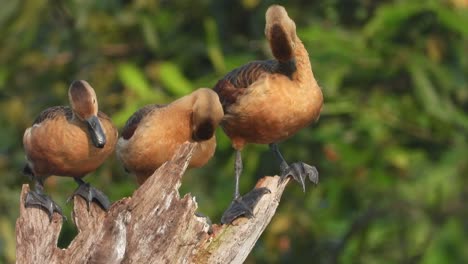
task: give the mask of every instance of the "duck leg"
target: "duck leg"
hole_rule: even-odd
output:
[[[288,176],[292,176],[294,180],[295,180],[301,184],[305,193],[305,181],[308,176],[309,180],[315,184],[318,184],[319,178],[319,174],[316,168],[305,163],[301,162],[296,162],[289,165],[287,163],[280,152],[277,143],[268,144],[271,150],[279,161],[280,163],[280,167],[282,182]]]
[[[235,178],[236,176],[234,199],[231,204],[229,208],[225,211],[221,219],[221,224],[229,224],[233,221],[239,217],[244,216],[251,219],[254,215],[253,210],[260,199],[263,195],[271,191],[267,188],[256,188],[251,191],[244,196],[240,196],[239,187],[239,182],[240,176],[242,172],[243,167],[242,162],[241,151],[236,149],[235,172]]]
[[[25,207],[32,207],[41,208],[45,210],[49,217],[49,220],[52,221],[52,217],[54,212],[56,212],[61,215],[65,219],[67,218],[63,214],[61,209],[49,196],[44,193],[43,180],[42,178],[35,178],[35,189],[28,192],[25,198]]]
[[[101,191],[93,187],[88,183],[84,182],[81,178],[76,178],[75,176],[74,180],[79,186],[69,198],[67,201],[68,203],[74,196],[78,195],[80,196],[87,201],[88,210],[89,212],[89,208],[91,201],[96,200],[99,205],[106,211],[109,209],[111,203],[110,202],[106,195]]]

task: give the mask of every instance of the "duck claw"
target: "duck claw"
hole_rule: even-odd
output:
[[[26,208],[29,207],[34,207],[43,209],[47,214],[49,218],[50,221],[52,221],[52,217],[54,212],[56,212],[63,217],[64,221],[68,219],[63,215],[62,210],[49,196],[45,194],[40,191],[35,190],[33,191],[29,191],[26,195],[24,204]]]
[[[280,179],[281,184],[288,176],[291,176],[293,179],[301,184],[303,188],[304,193],[305,191],[305,182],[308,177],[310,179],[309,180],[315,184],[318,184],[319,180],[319,175],[318,171],[315,166],[312,166],[302,162],[295,162],[290,165],[283,170],[282,169],[281,181]]]
[[[97,201],[96,202],[103,210],[108,211],[109,208],[111,204],[107,196],[101,191],[93,187],[88,183],[85,182],[80,179],[75,179],[79,185],[78,187],[73,193],[67,200],[67,202],[69,202],[77,195],[81,196],[87,203],[87,208],[89,212],[90,205],[93,200]]]
[[[272,192],[267,188],[264,187],[260,188],[256,188],[251,191],[243,196],[238,196],[240,197],[234,199],[228,209],[224,213],[221,219],[221,224],[229,224],[239,217],[244,216],[250,219],[254,216],[253,210],[259,201],[262,196],[266,194]]]

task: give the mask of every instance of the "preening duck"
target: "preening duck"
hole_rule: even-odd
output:
[[[48,196],[43,192],[43,185],[46,178],[52,175],[73,177],[79,186],[72,196],[79,195],[86,199],[89,204],[94,198],[106,211],[110,204],[108,198],[101,192],[83,181],[82,177],[98,168],[109,156],[114,150],[118,135],[117,130],[108,116],[98,110],[98,103],[94,89],[85,81],[81,80],[72,83],[68,91],[70,106],[57,106],[46,109],[37,117],[32,126],[26,129],[23,138],[23,142],[27,161],[24,169],[24,173],[31,176],[35,182],[35,190],[28,193],[26,197],[25,206],[39,207],[45,209],[51,218],[54,211],[62,214],[61,208]]]
[[[315,167],[299,162],[288,165],[278,149],[277,143],[290,137],[319,118],[323,102],[322,92],[314,77],[307,50],[297,35],[295,22],[289,17],[284,7],[277,5],[272,5],[267,9],[266,16],[265,34],[275,60],[254,61],[231,71],[215,85],[214,89],[218,94],[225,112],[225,116],[221,122],[221,126],[230,139],[236,152],[235,171],[236,180],[234,198],[233,202],[222,218],[222,223],[229,223],[241,215],[252,216],[253,207],[260,196],[269,191],[264,189],[256,189],[247,197],[241,197],[239,191],[239,180],[242,169],[241,152],[246,143],[269,144],[270,148],[280,163],[280,168],[282,177],[292,176],[296,181],[300,182],[305,190],[305,178],[309,177],[312,182],[318,182],[318,173]]]
[[[200,88],[190,94],[180,98],[167,105],[148,105],[135,112],[126,123],[117,144],[117,156],[127,171],[134,173],[139,184],[143,184],[150,175],[165,162],[171,159],[180,145],[185,142],[198,142],[188,167],[200,167],[206,164],[214,154],[216,145],[215,130],[223,116],[223,111],[217,94],[210,89]]]

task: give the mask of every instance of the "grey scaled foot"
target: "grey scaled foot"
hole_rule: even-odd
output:
[[[88,211],[89,209],[90,204],[94,199],[100,207],[106,211],[109,209],[111,203],[110,202],[106,195],[101,191],[91,186],[90,185],[90,184],[85,182],[79,178],[74,178],[75,180],[79,185],[78,187],[70,197],[67,201],[68,203],[74,196],[78,195],[87,201]]]
[[[295,162],[281,170],[281,181],[283,181],[289,176],[290,176],[295,180],[301,184],[303,188],[304,193],[305,191],[305,181],[308,177],[310,179],[309,180],[315,184],[318,184],[319,180],[319,175],[318,171],[315,167],[302,162]]]
[[[253,211],[256,205],[259,201],[262,196],[270,192],[269,188],[256,188],[243,196],[239,196],[233,200],[230,206],[224,213],[221,219],[221,224],[229,224],[239,217],[244,216],[248,218],[252,218],[254,216]]]
[[[49,220],[52,221],[52,217],[54,212],[56,212],[59,214],[66,220],[66,218],[63,214],[61,208],[47,195],[41,191],[36,189],[36,190],[28,192],[25,198],[25,207],[33,207],[40,208],[45,210],[49,217]]]

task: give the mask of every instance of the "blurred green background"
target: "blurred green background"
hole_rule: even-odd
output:
[[[305,194],[298,184],[289,184],[277,213],[245,263],[459,263],[468,262],[468,85],[468,0],[393,1],[389,0],[317,0],[311,1],[291,0],[276,2],[284,5],[297,24],[298,34],[309,51],[315,75],[323,90],[325,104],[320,120],[280,145],[287,161],[300,160],[318,166],[321,180],[317,188],[309,185]],[[97,92],[101,110],[110,115],[119,128],[136,109],[148,103],[166,103],[199,87],[211,87],[228,71],[251,60],[272,58],[264,36],[264,13],[272,1],[247,0],[237,1],[196,0],[148,1],[80,1],[12,0],[2,2],[0,13],[0,173],[0,263],[13,263],[15,258],[15,221],[17,217],[21,184],[29,182],[20,172],[25,162],[21,136],[40,111],[50,106],[68,104],[67,88],[74,79],[87,79]],[[231,201],[234,186],[233,151],[226,136],[218,129],[218,147],[215,156],[205,168],[191,170],[185,175],[181,194],[190,192],[196,196],[201,211],[217,222]],[[136,186],[133,178],[125,173],[113,156],[99,170],[85,178],[106,193],[114,201],[131,195]],[[278,173],[278,165],[266,146],[252,145],[243,150],[244,168],[240,190],[244,193],[252,188],[259,177]],[[64,202],[77,186],[71,178],[53,177],[47,180],[46,190],[70,216],[71,205]],[[69,220],[64,224],[59,246],[66,247],[77,231]]]

